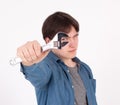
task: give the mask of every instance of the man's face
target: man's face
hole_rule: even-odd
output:
[[[77,31],[73,28],[75,27],[72,27],[70,32],[66,34],[69,36],[67,37],[63,37],[61,38],[61,42],[65,42],[68,41],[68,43],[64,46],[60,48],[62,49],[54,49],[53,52],[62,59],[70,59],[75,57],[76,55],[77,50],[78,46],[78,32],[75,32]]]

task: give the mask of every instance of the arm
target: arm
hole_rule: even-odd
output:
[[[25,78],[31,82],[34,87],[39,88],[44,88],[46,86],[50,79],[52,71],[51,73],[51,71],[49,67],[50,66],[46,64],[46,63],[42,61],[38,63],[31,66],[25,66],[21,64],[21,71],[25,76]]]
[[[30,41],[32,42],[27,42],[27,43],[21,46],[17,49],[17,56],[21,58],[22,59],[21,66],[21,70],[25,76],[27,80],[28,80],[36,87],[41,86],[41,87],[46,84],[49,80],[51,73],[51,69],[50,71],[49,67],[43,60],[47,55],[49,51],[42,52],[41,49],[41,48],[40,44],[36,41]]]

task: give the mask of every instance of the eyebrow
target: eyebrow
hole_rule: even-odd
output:
[[[80,33],[76,33],[73,37],[80,35],[78,34]],[[70,38],[72,37],[67,36]],[[68,34],[67,33],[67,35],[68,35]]]

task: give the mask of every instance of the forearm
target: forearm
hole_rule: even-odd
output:
[[[25,76],[26,79],[30,81],[33,85],[33,86],[37,88],[37,87],[41,88],[45,86],[48,82],[50,78],[51,74],[51,71],[47,64],[43,63],[44,62],[40,62],[31,66],[25,66],[21,64],[21,71]]]

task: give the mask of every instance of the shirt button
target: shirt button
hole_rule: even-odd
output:
[[[68,73],[71,71],[67,70]]]
[[[73,88],[74,88],[73,84],[72,87]]]

